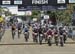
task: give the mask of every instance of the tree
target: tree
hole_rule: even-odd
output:
[[[61,23],[69,25],[71,22],[71,13],[70,13],[65,10],[61,10],[59,11],[60,10],[56,11],[56,15],[58,23]]]
[[[41,14],[40,11],[32,11],[31,19],[32,18],[33,19],[34,18],[38,18],[39,19]]]

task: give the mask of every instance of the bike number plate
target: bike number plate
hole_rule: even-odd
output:
[[[40,36],[43,36],[41,33]]]
[[[51,37],[51,35],[47,36],[50,37]]]
[[[37,33],[34,34],[37,35]]]
[[[27,32],[24,33],[27,34]]]

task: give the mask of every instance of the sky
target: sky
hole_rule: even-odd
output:
[[[7,7],[12,14],[23,15],[26,13],[23,11],[18,11],[18,7],[16,6],[1,6],[3,7]]]

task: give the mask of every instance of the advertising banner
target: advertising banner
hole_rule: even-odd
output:
[[[57,0],[58,5],[59,4],[66,3],[66,0]]]
[[[11,0],[2,0],[2,4],[11,4]]]
[[[22,0],[14,0],[14,4],[22,4]]]
[[[75,3],[75,0],[69,0],[69,3]]]

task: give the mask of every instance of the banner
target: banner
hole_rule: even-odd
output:
[[[14,0],[14,4],[22,4],[22,0]]]
[[[57,0],[58,5],[59,4],[66,3],[66,0]]]
[[[11,0],[2,0],[2,4],[11,4]]]
[[[32,4],[48,4],[48,0],[32,0]]]
[[[75,3],[75,0],[69,0],[69,3]]]

